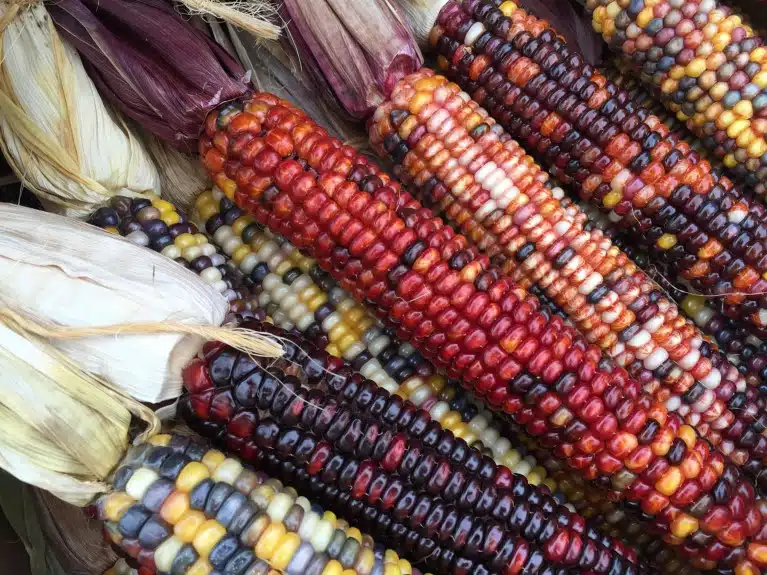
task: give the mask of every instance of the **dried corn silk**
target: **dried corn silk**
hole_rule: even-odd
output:
[[[10,303],[48,323],[80,327],[104,326],[142,322],[172,322],[203,326],[220,326],[227,310],[227,302],[212,286],[172,260],[80,222],[8,204],[0,204],[0,297],[6,305]],[[201,341],[195,336],[173,333],[159,333],[147,335],[120,335],[56,341],[52,343],[88,371],[107,380],[141,401],[157,402],[176,397],[181,393],[180,371],[183,365],[198,351]]]
[[[48,209],[74,216],[86,216],[99,204],[116,194],[131,195],[159,192],[160,181],[156,168],[140,140],[104,103],[86,72],[77,52],[60,38],[43,4],[34,4],[23,8],[3,1],[0,5],[0,147],[21,181],[44,201]]]

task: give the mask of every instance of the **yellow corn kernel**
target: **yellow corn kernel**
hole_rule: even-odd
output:
[[[372,548],[367,547],[363,547],[358,556],[355,564],[356,572],[363,573],[370,573],[375,565],[375,556]]]
[[[460,413],[451,410],[446,413],[442,418],[440,422],[444,428],[451,428],[457,426],[461,421],[461,417]]]
[[[338,519],[336,515],[332,512],[326,510],[323,514],[322,518],[330,523],[334,526],[338,524]]]
[[[322,575],[342,575],[344,570],[340,562],[332,558],[325,566],[321,574]]]
[[[411,99],[410,99],[408,107],[410,114],[417,115],[423,107],[427,105],[432,102],[432,92],[417,91]]]
[[[510,1],[504,1],[499,7],[500,11],[505,15],[503,16],[510,17],[518,8],[517,3]]]
[[[622,193],[616,190],[612,190],[605,195],[603,199],[603,205],[608,208],[612,208],[616,206],[622,199]]]
[[[127,494],[123,492],[115,492],[108,495],[103,502],[103,512],[104,516],[107,521],[117,522],[128,508],[135,503],[135,500]]]
[[[180,491],[187,493],[189,492],[202,481],[210,477],[210,472],[207,467],[203,463],[192,461],[183,468],[176,479],[176,488]]]
[[[202,511],[194,510],[189,510],[174,524],[174,535],[186,543],[190,543],[194,540],[196,535],[200,528],[205,522],[208,519]]]
[[[212,565],[205,559],[200,558],[186,571],[185,575],[209,575],[212,573],[213,569]]]
[[[230,179],[220,173],[215,179],[216,180],[216,184],[219,188],[225,195],[229,200],[234,200],[234,196],[237,189],[237,185],[235,181]]]
[[[202,459],[202,463],[207,466],[212,475],[218,467],[226,458],[225,454],[215,449],[210,449],[212,450],[207,451]]]
[[[285,570],[301,544],[301,538],[295,533],[290,532],[284,535],[278,543],[271,558],[271,566],[278,570]]]
[[[172,525],[175,525],[190,508],[190,503],[188,495],[186,493],[179,491],[174,491],[164,502],[160,510],[160,515],[163,520]]]
[[[432,76],[430,77],[422,78],[415,82],[413,86],[416,90],[421,91],[432,91],[442,86],[446,83],[446,78],[442,76]]]
[[[157,209],[163,214],[176,211],[175,206],[171,203],[165,200],[158,198],[152,200],[152,205]]]
[[[113,226],[108,226],[102,229],[110,233],[119,235],[119,233],[120,233],[118,228]]]
[[[458,424],[450,428],[449,428],[452,432],[455,437],[466,440],[466,435],[468,432],[468,427],[464,422],[459,422]]]
[[[682,513],[674,519],[671,525],[671,531],[674,536],[683,539],[698,530],[699,526],[698,520],[686,514]]]
[[[681,470],[677,467],[670,467],[655,485],[655,488],[662,494],[668,497],[674,494],[681,484],[684,478]]]
[[[691,426],[687,425],[683,425],[679,427],[678,435],[685,443],[689,449],[694,448],[696,441],[696,432]]]
[[[277,548],[279,542],[286,534],[286,529],[282,523],[272,523],[263,532],[256,545],[254,550],[257,557],[266,561],[270,561]]]
[[[361,543],[362,541],[362,533],[356,527],[352,527],[348,529],[346,533],[347,537],[356,539],[357,541]]]
[[[174,224],[180,223],[181,219],[180,215],[174,211],[162,214],[161,219],[166,225],[171,226],[176,225]]]
[[[384,557],[384,564],[392,563],[396,563],[395,564],[399,562],[399,558],[398,554],[394,551],[390,549],[386,549]]]
[[[384,566],[384,575],[401,575],[401,572],[397,563],[386,563]]]
[[[738,137],[742,132],[748,128],[749,124],[748,120],[736,120],[728,127],[727,132],[728,136],[734,139]]]
[[[675,235],[666,233],[662,235],[657,241],[657,245],[662,249],[667,250],[672,248],[677,243],[677,239]]]
[[[171,438],[170,434],[159,434],[150,438],[147,442],[155,446],[167,446]]]
[[[226,534],[226,528],[217,521],[213,519],[209,519],[203,523],[198,530],[192,544],[198,554],[202,558],[207,559],[212,549]]]
[[[248,255],[252,253],[251,247],[246,244],[242,244],[233,251],[231,258],[232,260],[238,267],[242,262]]]
[[[154,559],[157,570],[161,572],[170,572],[173,561],[183,546],[184,542],[172,535],[156,548],[154,554]]]
[[[247,215],[243,215],[236,220],[232,225],[232,232],[237,236],[241,236],[245,228],[249,225],[254,222],[254,218]]]

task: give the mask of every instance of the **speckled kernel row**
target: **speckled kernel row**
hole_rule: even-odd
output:
[[[316,507],[279,482],[245,467],[237,460],[179,435],[158,435],[146,443],[133,448],[115,474],[112,492],[101,499],[97,506],[99,517],[105,521],[107,537],[136,564],[140,573],[164,573],[192,575],[268,575],[275,573],[290,575],[414,575],[420,573],[390,550],[385,550],[354,528]]]
[[[678,543],[701,564],[736,567],[745,573],[756,573],[767,560],[767,525],[749,483],[675,414],[651,399],[627,373],[607,360],[558,317],[548,318],[538,311],[539,304],[470,247],[468,242],[417,202],[380,170],[357,184],[346,180],[359,153],[328,135],[297,108],[271,95],[259,93],[244,101],[232,103],[208,115],[200,142],[200,154],[217,187],[259,221],[314,257],[356,300],[365,302],[438,367],[473,390],[493,408],[506,413],[588,478],[602,477],[668,529]],[[376,179],[375,186],[375,195],[364,189]]]
[[[576,185],[582,197],[610,210],[615,223],[632,231],[634,240],[650,246],[655,257],[671,262],[676,277],[687,278],[699,292],[721,298],[729,313],[752,325],[757,332],[767,324],[767,211],[762,204],[751,201],[726,178],[713,171],[709,163],[695,155],[658,118],[632,104],[630,96],[598,73],[564,42],[548,24],[518,9],[513,2],[467,0],[461,4],[452,0],[444,6],[430,39],[448,73],[514,137],[536,154],[561,182]]]
[[[116,196],[110,199],[109,205],[98,209],[88,218],[88,222],[111,233],[118,234],[138,245],[152,249],[176,261],[196,273],[204,280],[212,285],[226,298],[230,305],[230,315],[227,321],[232,321],[255,317],[258,313],[255,296],[252,292],[252,283],[237,270],[225,255],[220,252],[196,226],[188,221],[187,217],[170,202],[154,197],[150,199]]]
[[[456,85],[424,69],[399,81],[389,100],[378,108],[370,128],[371,143],[384,156],[389,156],[396,165],[395,174],[440,207],[486,253],[523,287],[536,283],[586,336],[634,377],[671,411],[676,411],[737,464],[758,474],[767,455],[767,429],[754,422],[752,412],[758,411],[756,389],[748,389],[742,374],[722,355],[702,346],[705,338],[692,322],[684,320],[673,301],[598,230],[585,231],[583,218],[575,219],[562,207],[555,192],[543,185],[544,173],[506,133]],[[736,420],[743,437],[731,433]]]
[[[763,198],[767,192],[767,54],[763,40],[730,8],[715,0],[586,0],[585,4],[592,12],[594,29],[637,71],[644,82],[656,88],[664,104],[691,128],[707,147]]]
[[[366,501],[394,521],[401,521],[425,540],[417,558],[436,570],[443,568],[430,558],[438,555],[433,546],[443,546],[476,569],[533,568],[537,560],[556,568],[577,564],[584,569],[605,565],[625,574],[640,572],[631,567],[637,556],[615,540],[605,539],[557,502],[546,488],[537,488],[453,435],[430,419],[428,412],[381,389],[372,382],[356,375],[349,365],[318,350],[297,336],[282,360],[267,366],[229,348],[211,345],[185,370],[184,384],[191,394],[181,407],[193,427],[206,434],[223,439],[251,462],[260,462],[266,453],[324,480],[359,501]],[[531,552],[525,560],[506,563],[496,553],[508,544],[523,543]],[[252,329],[265,330],[286,339],[287,334],[274,326],[254,325]],[[372,530],[377,535],[383,527]]]

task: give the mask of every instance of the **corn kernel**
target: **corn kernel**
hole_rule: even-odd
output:
[[[211,564],[205,559],[200,558],[186,571],[185,575],[209,575],[213,572],[213,568]]]
[[[159,434],[150,438],[148,441],[151,445],[158,446],[167,446],[170,440],[171,436],[168,434]]]
[[[660,480],[656,483],[655,488],[662,494],[669,497],[675,493],[681,484],[683,479],[683,475],[681,471],[678,467],[670,467],[663,475]]]
[[[192,544],[201,558],[207,559],[212,549],[226,534],[226,528],[221,525],[218,521],[211,519],[205,522],[198,530]]]
[[[207,466],[199,462],[192,461],[183,468],[176,479],[176,488],[180,491],[188,493],[189,492],[202,481],[211,476]]]
[[[160,510],[160,516],[163,520],[172,525],[175,525],[190,508],[190,502],[187,494],[179,491],[174,491],[164,502]]]
[[[174,536],[171,536],[158,546],[154,552],[154,560],[157,571],[169,573],[171,570],[172,563],[183,546],[184,542]]]
[[[683,539],[698,530],[699,525],[697,519],[686,514],[682,513],[671,523],[671,531],[674,536]]]
[[[270,561],[277,548],[278,544],[286,534],[286,529],[282,523],[273,523],[268,526],[259,539],[255,547],[255,553],[259,558]]]
[[[233,484],[239,476],[243,469],[243,466],[241,462],[235,459],[229,458],[225,458],[216,468],[212,473],[213,480],[217,482],[224,482],[229,484]]]
[[[194,539],[201,526],[204,524],[207,519],[203,512],[196,510],[189,510],[174,524],[174,535],[185,543],[191,543]]]
[[[342,575],[344,570],[340,562],[332,558],[325,566],[321,574],[322,575]]]
[[[146,492],[149,488],[159,477],[157,473],[151,469],[142,467],[136,470],[130,478],[125,487],[125,491],[129,496],[138,501],[142,500]]]
[[[212,475],[218,467],[227,457],[221,452],[212,448],[211,450],[208,450],[202,459],[202,463],[207,466]]]
[[[128,508],[135,503],[135,499],[123,492],[114,492],[107,496],[103,503],[103,509],[104,519],[108,521],[117,522]]]
[[[668,250],[675,246],[677,242],[677,239],[675,235],[666,233],[662,235],[657,241],[657,245],[664,250]]]
[[[280,540],[277,545],[271,558],[271,566],[278,570],[284,571],[288,565],[301,544],[301,539],[296,533],[286,533]]]

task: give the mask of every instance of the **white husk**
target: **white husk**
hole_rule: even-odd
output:
[[[9,302],[45,323],[79,327],[105,326],[135,322],[166,322],[220,326],[227,310],[227,302],[213,287],[195,274],[170,259],[94,227],[55,215],[8,204],[0,204],[0,305]],[[102,377],[136,399],[149,402],[158,402],[178,397],[182,389],[180,373],[183,366],[199,349],[202,341],[199,337],[174,333],[159,333],[148,335],[120,335],[50,342],[92,374]]]
[[[414,36],[418,43],[422,48],[427,45],[429,33],[436,22],[438,14],[448,0],[394,0],[404,14],[406,20],[410,26]]]
[[[179,208],[188,213],[192,208],[197,197],[204,191],[210,188],[211,182],[199,158],[188,155],[164,143],[151,134],[147,134],[145,139],[147,147],[159,170],[164,199],[172,202]]]
[[[0,324],[0,438],[0,466],[22,481],[46,489],[67,502],[84,506],[109,487],[104,481],[122,457],[127,446],[132,413],[139,413],[149,421],[154,431],[159,427],[150,412],[128,398],[119,395],[97,380],[85,373],[52,347],[44,342],[17,330],[14,325]]]
[[[0,0],[0,147],[21,181],[51,208],[68,215],[86,217],[100,204],[115,194],[133,195],[151,192],[160,194],[160,180],[156,169],[138,137],[105,105],[87,74],[76,51],[60,39],[42,2],[23,7]]]

